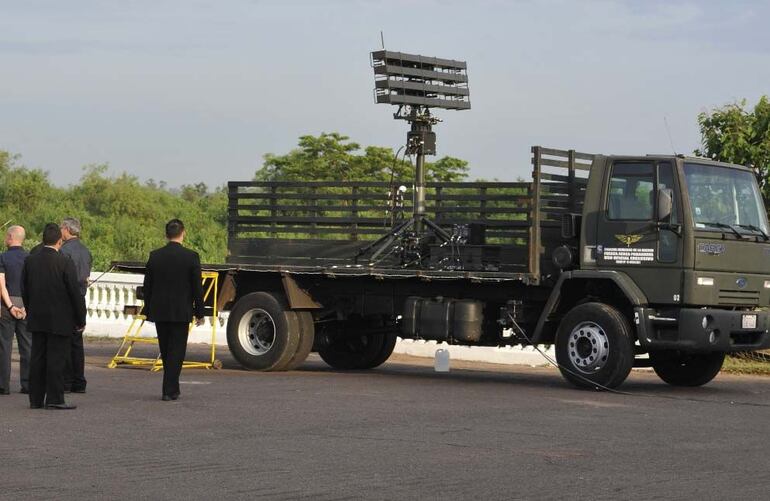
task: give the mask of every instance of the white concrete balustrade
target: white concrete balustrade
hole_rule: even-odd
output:
[[[112,273],[92,273],[90,279],[92,283],[88,290],[86,297],[86,302],[88,314],[88,324],[95,323],[119,323],[131,319],[122,312],[125,306],[137,304],[136,295],[136,287],[142,284],[143,276],[136,274]]]
[[[132,316],[124,313],[125,305],[137,305],[142,303],[136,299],[136,287],[142,284],[144,275],[125,273],[109,273],[93,272],[90,277],[91,283],[86,295],[87,317],[86,335],[94,336],[123,337],[132,320]],[[206,324],[202,326],[193,328],[190,337],[190,342],[198,342],[211,343],[211,328],[213,319],[207,318]],[[226,345],[225,330],[227,312],[222,312],[219,317],[216,341],[218,345]],[[146,323],[140,334],[152,337],[157,334],[152,323]]]
[[[88,290],[86,301],[88,313],[85,335],[96,336],[123,337],[132,320],[132,316],[124,314],[124,306],[141,304],[136,298],[136,287],[142,284],[143,275],[126,273],[107,273],[93,272],[90,278],[92,283]],[[398,353],[431,358],[439,347],[448,349],[453,359],[508,364],[546,365],[547,363],[539,353],[532,348],[506,347],[501,348],[481,347],[451,346],[433,341],[399,340],[394,351]],[[210,343],[212,319],[208,318],[204,326],[193,328],[189,339],[190,343]],[[226,345],[226,323],[228,312],[221,312],[218,321],[216,340],[217,345]],[[156,334],[153,323],[146,323],[140,333],[153,338]],[[553,349],[546,352],[554,358]]]

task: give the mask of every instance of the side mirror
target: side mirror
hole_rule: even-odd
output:
[[[657,199],[657,220],[666,222],[671,218],[673,203],[673,191],[669,188],[662,188],[658,190]]]

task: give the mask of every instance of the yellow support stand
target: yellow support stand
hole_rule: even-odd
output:
[[[141,307],[138,313],[133,315],[133,319],[126,332],[122,342],[116,354],[107,365],[108,368],[115,368],[120,365],[150,366],[151,371],[160,371],[163,365],[159,354],[154,358],[131,357],[131,351],[136,343],[157,345],[157,337],[141,336],[141,331],[146,322],[146,317],[141,312]],[[202,272],[202,281],[204,292],[204,304],[211,300],[212,308],[211,349],[210,360],[205,362],[191,361],[184,361],[182,368],[222,369],[222,362],[216,358],[216,337],[218,318],[218,284],[219,274],[215,272]],[[190,329],[195,325],[191,322]]]

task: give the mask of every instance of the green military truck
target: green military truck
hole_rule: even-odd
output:
[[[362,371],[383,364],[393,351],[397,336],[475,346],[554,345],[562,376],[579,387],[618,387],[634,366],[651,366],[663,381],[673,385],[696,386],[710,382],[720,370],[726,353],[770,348],[770,247],[766,212],[754,173],[745,167],[678,155],[606,156],[537,147],[532,148],[532,182],[427,183],[425,190],[425,213],[429,219],[422,234],[404,228],[412,209],[407,188],[396,183],[350,182],[229,182],[229,254],[226,265],[205,266],[219,271],[227,284],[219,301],[230,309],[226,338],[232,354],[245,368],[269,371],[294,369],[314,350],[333,368]]]

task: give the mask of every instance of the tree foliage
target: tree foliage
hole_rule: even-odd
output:
[[[349,137],[333,131],[316,136],[306,135],[299,138],[298,147],[283,155],[265,154],[263,166],[255,173],[255,180],[266,181],[348,181],[352,180],[367,181],[388,181],[392,178],[398,180],[411,180],[414,176],[414,166],[402,156],[397,157],[391,148],[375,146],[368,146],[362,150],[360,144],[350,141]],[[466,178],[468,171],[467,161],[452,157],[445,156],[434,162],[426,162],[426,181],[460,181]]]
[[[770,99],[766,96],[762,96],[752,110],[748,110],[746,100],[730,104],[698,115],[698,121],[702,138],[702,148],[695,151],[695,154],[718,160],[752,167],[759,173],[760,183],[766,197],[770,195]]]
[[[94,270],[106,270],[112,260],[145,260],[150,250],[164,244],[164,223],[177,216],[184,221],[188,229],[188,241],[190,246],[201,254],[202,261],[211,262],[223,262],[226,252],[226,194],[222,191],[208,192],[204,185],[183,187],[178,194],[153,185],[140,184],[137,178],[126,174],[113,177],[107,175],[107,165],[87,166],[79,184],[66,189],[54,186],[42,170],[25,168],[19,161],[19,157],[0,150],[0,206],[2,210],[2,223],[17,224],[26,227],[28,238],[25,246],[31,247],[38,243],[44,225],[71,216],[79,218],[83,226],[83,241],[91,250],[94,257]]]
[[[94,270],[106,270],[112,261],[144,261],[150,250],[164,244],[164,223],[175,216],[184,221],[188,231],[187,244],[200,253],[203,262],[222,263],[227,251],[227,194],[223,187],[212,191],[203,183],[185,185],[178,189],[169,189],[163,181],[149,180],[143,183],[130,174],[109,175],[107,165],[87,165],[79,183],[66,188],[54,186],[45,171],[24,166],[19,156],[0,150],[0,223],[19,224],[26,228],[28,237],[25,245],[30,248],[39,242],[43,227],[49,222],[59,222],[66,217],[78,217],[83,225],[83,241],[91,250],[94,257]],[[399,181],[411,180],[414,175],[412,164],[400,156],[397,160],[392,149],[375,146],[363,148],[337,132],[316,136],[301,136],[297,148],[284,155],[266,155],[264,165],[256,174],[257,180],[287,180],[291,181],[330,180],[389,181],[393,171],[393,179]],[[464,179],[468,170],[466,161],[450,157],[444,157],[433,163],[426,163],[428,180],[455,181]]]

